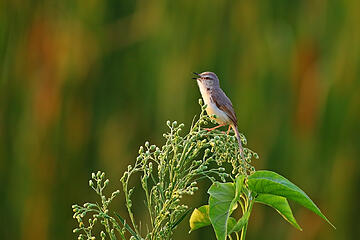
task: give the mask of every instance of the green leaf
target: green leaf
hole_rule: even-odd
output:
[[[236,219],[232,217],[230,217],[228,218],[227,229],[227,233],[228,235],[232,233],[233,232],[235,231],[232,231],[237,223]]]
[[[183,220],[186,216],[191,210],[192,209],[188,209],[175,223],[171,226],[171,229],[174,229],[182,220],[183,222]]]
[[[236,222],[235,218],[234,221],[235,219],[235,224],[231,227],[233,228],[229,228],[229,223],[228,226],[228,233],[227,233],[228,235],[234,232],[240,232],[244,226],[248,221],[250,215],[250,211],[246,211],[242,217]],[[230,220],[231,216],[229,219]]]
[[[125,227],[130,233],[131,235],[135,237],[135,239],[139,240],[141,239],[130,226],[131,225],[128,225],[124,219],[118,214],[115,211],[114,213],[119,220]]]
[[[214,229],[216,236],[218,240],[225,240],[227,235],[227,225],[230,212],[233,208],[236,203],[235,195],[236,191],[235,184],[231,183],[224,183],[214,182],[207,192],[210,194],[209,201],[209,217]]]
[[[244,184],[245,176],[243,175],[241,175],[237,177],[235,182],[236,186],[234,187],[236,187],[235,192],[235,201],[238,201],[240,198],[241,192],[242,194],[242,189]]]
[[[211,224],[209,216],[209,205],[204,205],[197,209],[196,207],[193,212],[194,213],[192,213],[189,221],[191,230],[189,231],[193,231],[202,227],[207,226]]]
[[[294,217],[291,209],[286,198],[285,197],[268,194],[260,194],[256,197],[255,201],[269,206],[274,208],[282,217],[296,228],[301,231],[302,231],[301,227],[298,224],[295,218]]]
[[[282,176],[274,172],[268,171],[262,170],[264,171],[256,171],[255,173],[248,177],[248,185],[250,189],[254,192],[261,194],[270,194],[284,197],[292,200],[298,203],[312,211],[328,222],[331,226],[335,228],[333,224],[326,218],[320,210],[315,204],[307,195],[307,194],[298,187]]]

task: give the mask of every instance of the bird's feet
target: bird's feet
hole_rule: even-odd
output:
[[[225,126],[225,124],[221,124],[217,126],[212,128],[205,128],[205,130],[207,130],[209,132],[214,130],[220,127]]]
[[[229,124],[228,130],[226,134],[229,135],[229,134],[231,127]],[[225,132],[224,133],[225,135]]]

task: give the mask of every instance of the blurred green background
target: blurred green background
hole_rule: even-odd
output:
[[[176,120],[189,126],[194,115],[199,113],[198,101],[200,94],[191,72],[213,71],[218,74],[223,89],[231,99],[237,113],[240,129],[247,137],[250,147],[261,155],[254,164],[257,169],[269,169],[284,175],[306,191],[336,226],[336,231],[310,211],[293,204],[296,218],[304,230],[300,232],[290,226],[273,210],[264,206],[255,206],[248,232],[248,239],[356,239],[360,233],[359,208],[360,187],[359,161],[360,105],[360,0],[269,1],[261,0],[228,1],[104,0],[52,1],[0,0],[0,9],[0,239],[75,239],[72,229],[77,225],[72,217],[71,204],[97,200],[88,186],[91,171],[104,170],[111,181],[111,189],[120,188],[119,179],[128,164],[133,163],[140,145],[147,140],[161,145],[166,120]],[[177,230],[173,239],[215,239],[211,227],[188,234],[187,217]],[[191,200],[191,207],[198,207],[206,202],[206,183]],[[120,196],[112,208],[124,215],[124,199]],[[144,223],[143,202],[140,198],[135,216]]]

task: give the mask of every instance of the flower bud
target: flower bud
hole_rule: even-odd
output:
[[[109,179],[106,179],[105,183],[104,181],[104,186],[107,186],[109,182]]]

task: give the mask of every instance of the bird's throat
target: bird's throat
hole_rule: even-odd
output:
[[[206,104],[209,106],[212,102],[211,97],[211,88],[207,86],[198,80],[198,84],[200,91],[200,92],[205,103]]]

